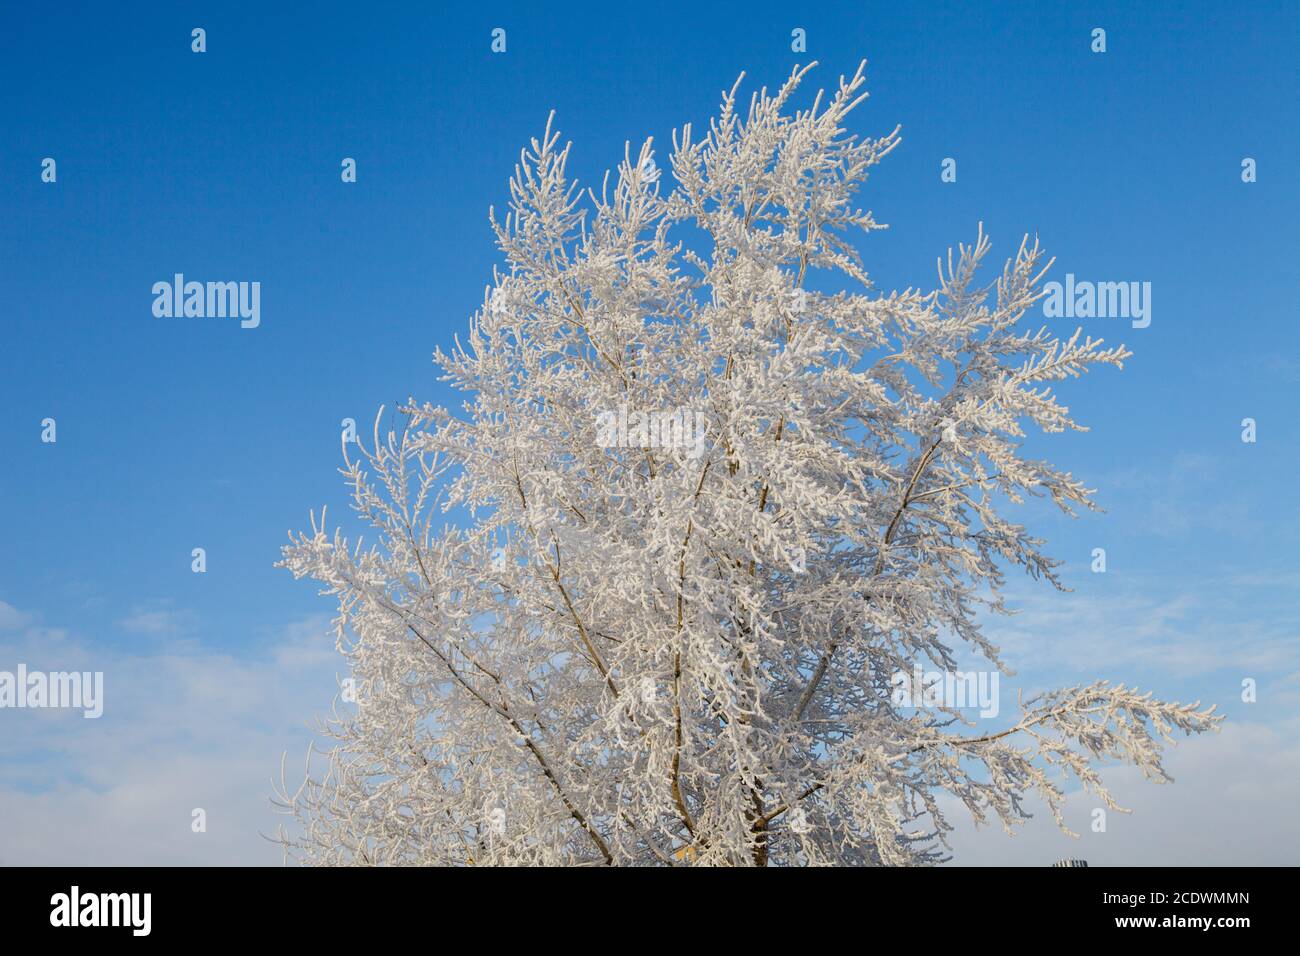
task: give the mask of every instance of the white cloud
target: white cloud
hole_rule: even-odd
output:
[[[175,636],[188,629],[194,617],[190,614],[163,606],[161,607],[137,607],[126,617],[117,622],[118,627],[129,633],[151,636]]]
[[[1075,839],[1061,833],[1044,807],[1035,800],[1026,804],[1036,816],[1010,838],[996,824],[976,830],[964,808],[945,798],[945,813],[958,828],[950,838],[954,849],[953,865],[1000,865],[1045,866],[1064,858],[1084,858],[1093,866],[1163,866],[1300,865],[1300,818],[1295,813],[1296,792],[1300,791],[1300,749],[1293,724],[1278,728],[1258,724],[1229,722],[1222,732],[1181,742],[1163,761],[1175,783],[1159,785],[1146,780],[1134,767],[1115,767],[1103,774],[1115,800],[1132,813],[1107,812],[1105,833],[1092,832],[1093,809],[1101,804],[1092,794],[1070,793],[1064,811],[1066,823],[1081,836]]]
[[[5,602],[0,601],[0,632],[17,629],[29,623],[29,617]]]
[[[1130,682],[1133,671],[1179,681],[1228,671],[1234,687],[1240,675],[1283,679],[1300,669],[1300,643],[1297,639],[1295,590],[1273,580],[1223,574],[1204,582],[1181,582],[1184,588],[1171,594],[1150,576],[1110,573],[1089,584],[1087,593],[1060,594],[1049,589],[1017,587],[1008,597],[1008,605],[1020,612],[1008,618],[989,617],[985,634],[1002,649],[1008,664],[1018,670],[1073,674]]]
[[[26,865],[279,864],[280,850],[260,836],[283,822],[268,802],[285,752],[290,775],[300,770],[315,715],[328,713],[343,663],[324,617],[294,623],[253,656],[236,655],[187,642],[150,650],[105,650],[54,629],[29,625],[0,639],[0,669],[24,662],[33,668],[103,670],[106,713],[98,720],[84,720],[77,711],[0,711],[0,863]],[[958,864],[1045,866],[1062,857],[1084,857],[1094,865],[1300,863],[1300,824],[1292,810],[1300,784],[1300,722],[1291,717],[1299,690],[1295,670],[1274,673],[1273,685],[1261,684],[1260,723],[1229,720],[1222,734],[1183,741],[1165,760],[1176,784],[1155,786],[1129,767],[1115,767],[1104,774],[1117,800],[1134,814],[1109,813],[1107,833],[1089,830],[1094,798],[1074,793],[1067,804],[1067,821],[1083,836],[1077,841],[1060,834],[1044,810],[1012,839],[995,826],[975,831],[960,806],[950,811]],[[1283,660],[1262,623],[1254,644],[1218,653],[1212,648],[1213,624],[1199,624],[1205,598],[1146,599],[1134,593],[1119,603],[1052,595],[1069,606],[1058,614],[1045,603],[1014,623],[1012,664],[1062,662],[1098,676],[1128,677],[1123,668],[1145,663],[1197,673],[1243,656],[1266,666]],[[198,806],[207,812],[207,833],[190,832],[191,811]],[[1174,645],[1187,652],[1179,661],[1167,657]],[[15,610],[9,620],[32,620]]]
[[[281,851],[258,834],[272,833],[282,820],[271,808],[272,778],[278,776],[283,753],[296,769],[313,735],[309,723],[315,715],[328,713],[345,662],[334,650],[326,619],[296,622],[258,656],[237,656],[187,643],[182,650],[137,651],[103,650],[58,631],[31,628],[0,643],[0,667],[11,670],[19,661],[36,670],[103,670],[105,709],[99,720],[85,720],[78,711],[0,709],[0,863],[11,865],[279,864]],[[207,833],[191,832],[191,812],[197,807],[207,811]]]
[[[1229,457],[1179,451],[1162,464],[1148,463],[1099,475],[1093,480],[1111,496],[1124,495],[1108,508],[1129,532],[1169,539],[1179,539],[1202,533],[1209,533],[1225,538],[1246,539],[1276,527],[1275,520],[1259,508],[1259,498],[1238,481],[1230,480],[1231,464]]]

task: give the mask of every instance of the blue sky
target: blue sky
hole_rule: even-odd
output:
[[[664,150],[683,121],[703,125],[742,69],[752,84],[778,85],[796,62],[819,61],[809,92],[867,59],[871,99],[854,115],[853,130],[879,136],[901,123],[904,142],[873,173],[862,202],[891,228],[864,241],[864,260],[879,289],[933,284],[935,257],[985,224],[999,261],[1030,232],[1058,259],[1050,278],[1151,282],[1154,315],[1145,330],[1120,319],[1082,320],[1086,332],[1129,344],[1135,354],[1121,374],[1107,368],[1063,391],[1090,432],[1041,442],[1042,452],[1097,487],[1107,512],[1071,522],[1028,509],[1076,591],[1068,597],[1014,583],[1025,613],[1000,634],[1027,687],[1112,676],[1175,698],[1222,702],[1236,729],[1218,740],[1255,773],[1279,758],[1299,782],[1300,660],[1296,629],[1300,560],[1297,299],[1298,16],[1293,4],[1253,4],[1226,15],[1209,5],[1041,4],[747,4],[380,6],[169,3],[0,7],[0,428],[7,465],[0,473],[0,669],[41,658],[103,662],[110,710],[100,722],[0,711],[0,822],[56,841],[50,806],[87,820],[85,841],[63,848],[114,859],[113,825],[164,862],[274,858],[246,834],[275,826],[264,805],[280,751],[306,746],[305,720],[328,709],[336,667],[324,636],[331,605],[272,565],[288,530],[306,527],[309,507],[343,510],[337,426],[410,396],[449,403],[429,356],[467,326],[496,260],[486,208],[501,205],[518,151],[556,109],[556,126],[575,144],[569,169],[590,184],[648,134]],[[191,279],[260,281],[262,324],[152,317],[151,285],[180,271]],[[188,808],[174,836],[154,820],[206,801],[220,807],[236,843],[189,841]],[[1010,852],[972,838],[971,859],[1015,862]],[[1092,852],[1131,862],[1137,837]],[[1237,700],[1242,677],[1260,681],[1258,704]],[[1108,574],[1089,573],[1091,548],[1107,548]],[[358,183],[340,182],[341,158],[357,159]],[[492,28],[507,29],[507,53],[489,52]],[[43,418],[58,420],[58,443],[40,443]],[[193,547],[207,550],[208,573],[190,573]],[[808,54],[790,52],[793,28],[807,30]],[[207,29],[207,53],[190,52],[192,28]],[[1107,29],[1107,53],[1090,52],[1092,28]],[[943,158],[957,159],[957,183],[939,181]],[[38,841],[7,862],[43,862]],[[1240,421],[1257,419],[1258,442],[1242,443]],[[1257,160],[1258,182],[1241,182],[1242,158]],[[42,158],[57,160],[57,183],[41,182]],[[1209,787],[1218,757],[1197,762]]]

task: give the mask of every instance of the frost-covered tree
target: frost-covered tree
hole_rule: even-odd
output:
[[[1020,328],[1050,262],[1026,240],[990,286],[975,278],[990,245],[984,234],[941,261],[936,291],[873,292],[854,235],[884,228],[853,202],[870,169],[898,144],[898,131],[869,140],[845,133],[845,118],[864,97],[862,70],[801,112],[789,106],[806,68],[738,111],[736,83],[702,139],[687,126],[674,136],[669,191],[648,141],[595,191],[579,192],[551,126],[519,159],[507,215],[491,219],[504,261],[464,342],[434,360],[466,399],[459,414],[411,400],[402,429],[375,427],[372,447],[344,445],[355,509],[378,535],[367,548],[313,517],[311,533],[292,537],[282,564],[338,598],[337,641],[350,666],[356,698],[324,726],[337,744],[296,790],[280,796],[301,827],[280,836],[290,854],[314,864],[920,864],[942,859],[952,805],[1011,829],[1035,794],[1055,813],[1071,777],[1113,808],[1096,765],[1117,758],[1161,780],[1160,748],[1175,733],[1211,730],[1220,717],[1102,681],[1039,695],[995,728],[955,706],[901,707],[892,676],[922,667],[951,672],[972,655],[1009,674],[980,622],[1004,610],[999,593],[1009,569],[1060,585],[1039,540],[1005,514],[1027,496],[1049,496],[1062,509],[1091,508],[1090,491],[1068,473],[1019,453],[1027,425],[1048,433],[1078,428],[1051,385],[1130,355],[1091,339]]]

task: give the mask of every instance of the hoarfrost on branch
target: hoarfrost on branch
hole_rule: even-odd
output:
[[[1006,515],[1027,496],[1048,496],[1064,511],[1093,508],[1089,488],[1049,462],[1021,457],[1023,429],[1079,430],[1052,385],[1130,355],[1091,338],[1023,328],[1049,261],[1026,239],[990,286],[976,280],[991,243],[982,233],[941,260],[935,291],[875,292],[854,243],[882,226],[853,202],[870,169],[899,143],[898,130],[875,140],[847,134],[844,122],[865,96],[863,68],[803,111],[790,105],[807,67],[739,109],[735,84],[703,137],[683,126],[661,171],[649,140],[594,191],[579,191],[551,123],[518,160],[506,215],[491,219],[505,261],[462,343],[434,360],[467,399],[459,415],[411,400],[404,424],[344,450],[355,510],[378,534],[374,544],[350,543],[322,517],[286,547],[282,564],[338,598],[338,647],[348,657],[356,700],[325,726],[338,744],[283,803],[300,827],[279,837],[293,857],[319,864],[926,864],[945,857],[948,794],[978,820],[1016,825],[1034,794],[1061,820],[1062,787],[1072,778],[1113,807],[1095,767],[1108,758],[1129,762],[1162,780],[1161,747],[1176,733],[1214,729],[1218,716],[1100,681],[1023,700],[1015,720],[984,730],[953,707],[901,708],[891,700],[890,676],[921,665],[950,671],[973,653],[1010,675],[981,627],[1010,569],[1061,586],[1040,541]],[[706,424],[704,452],[596,440],[598,415],[621,409],[645,414],[684,409]]]

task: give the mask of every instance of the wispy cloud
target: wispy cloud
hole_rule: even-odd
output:
[[[118,627],[129,633],[153,636],[172,636],[182,633],[192,617],[183,612],[165,608],[146,609],[138,608],[117,622]]]
[[[1300,593],[1289,580],[1293,574],[1220,573],[1197,581],[1179,581],[1175,586],[1155,576],[1113,573],[1101,575],[1084,590],[1067,594],[1017,585],[1009,595],[1008,604],[1019,612],[1010,618],[988,620],[988,637],[1001,646],[1009,664],[1019,670],[1123,679],[1126,672],[1155,673],[1178,681],[1225,672],[1281,676],[1300,670],[1300,628],[1296,611]]]
[[[1225,456],[1213,456],[1198,452],[1175,453],[1161,468],[1145,464],[1100,475],[1095,479],[1115,503],[1113,509],[1116,518],[1133,532],[1168,539],[1177,539],[1204,532],[1235,538],[1243,538],[1260,532],[1266,519],[1249,487],[1233,477],[1231,464]]]
[[[16,629],[26,625],[30,619],[28,615],[23,614],[6,602],[0,601],[0,632]]]
[[[0,665],[105,672],[103,718],[89,722],[73,711],[0,711],[0,864],[279,864],[280,850],[262,838],[281,822],[268,802],[283,753],[294,772],[314,735],[310,720],[329,711],[343,667],[325,616],[294,621],[269,637],[255,654],[233,654],[184,639],[144,649],[106,645],[35,623],[41,616],[4,605],[1,620],[15,622],[0,638]],[[950,816],[960,826],[954,840],[961,863],[1044,865],[1064,856],[1084,856],[1095,864],[1295,862],[1300,833],[1287,810],[1300,783],[1300,645],[1293,633],[1296,574],[1244,570],[1162,591],[1140,576],[1107,575],[1076,595],[1017,587],[1010,600],[1023,614],[989,622],[989,632],[1028,688],[1101,678],[1148,683],[1164,697],[1192,697],[1208,685],[1236,694],[1239,676],[1248,672],[1261,680],[1261,703],[1248,719],[1230,719],[1222,735],[1182,742],[1165,761],[1177,784],[1157,787],[1127,767],[1109,768],[1104,778],[1132,815],[1110,813],[1104,835],[1089,830],[1094,798],[1074,793],[1067,804],[1067,819],[1083,840],[1062,837],[1044,812],[1011,840],[997,828],[975,831],[959,807]],[[207,833],[191,832],[191,812],[200,807],[207,813]],[[138,608],[123,620],[172,609]]]
[[[1300,865],[1300,820],[1294,812],[1294,795],[1300,786],[1300,751],[1295,724],[1273,727],[1250,723],[1229,724],[1221,733],[1182,742],[1163,761],[1175,783],[1160,785],[1147,780],[1133,767],[1115,767],[1102,775],[1117,801],[1132,813],[1105,812],[1103,833],[1093,830],[1099,800],[1078,790],[1069,794],[1064,809],[1065,823],[1080,836],[1073,838],[1060,833],[1046,808],[1036,799],[1026,804],[1034,816],[1009,839],[998,825],[976,829],[963,807],[945,797],[943,808],[956,829],[951,838],[955,865],[1005,865],[1046,866],[1062,858],[1084,858],[1091,866]]]
[[[344,661],[336,654],[325,618],[309,618],[282,628],[256,656],[239,656],[187,642],[162,649],[138,651],[105,648],[52,629],[28,627],[0,639],[0,667],[11,669],[18,662],[46,670],[92,670],[104,672],[104,715],[91,722],[72,711],[0,709],[0,864],[278,864],[281,853],[258,834],[272,832],[280,821],[271,808],[272,780],[286,751],[294,767],[313,736],[310,719],[329,710]],[[207,832],[191,831],[191,814],[198,807],[206,812]]]

